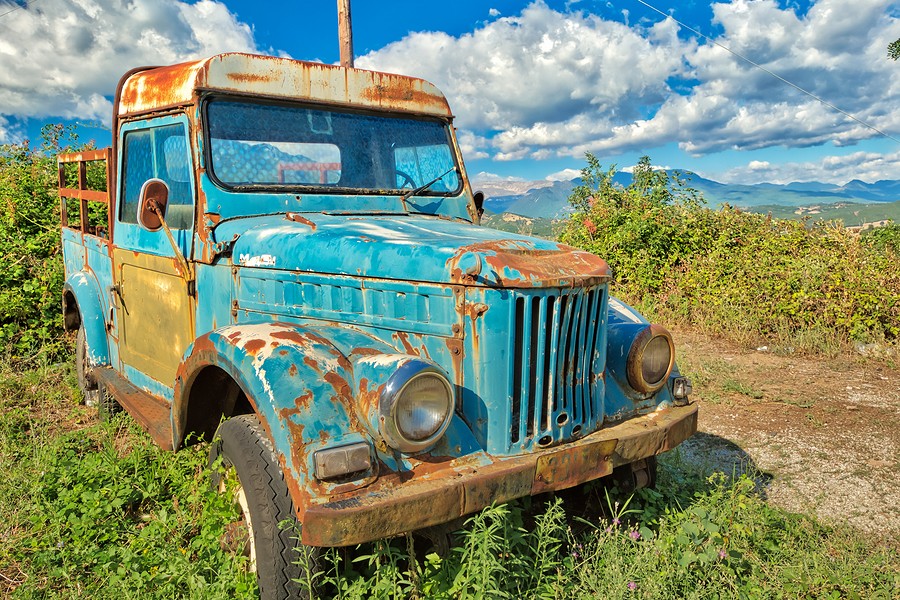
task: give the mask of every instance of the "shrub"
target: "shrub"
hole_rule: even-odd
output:
[[[743,212],[728,206],[710,210],[681,177],[654,170],[645,156],[634,170],[634,183],[624,188],[613,183],[615,167],[604,171],[595,157],[588,155],[588,166],[583,170],[582,181],[569,198],[576,210],[562,236],[562,241],[587,249],[609,260],[615,275],[614,292],[654,316],[683,321],[742,341],[767,338],[791,347],[811,349],[853,341],[897,340],[900,335],[900,273],[897,268],[898,256],[890,232],[862,241],[836,222],[815,223],[774,219],[761,215]]]
[[[0,146],[0,201],[3,205],[0,217],[0,350],[16,362],[33,358],[38,352],[45,352],[52,356],[59,356],[66,345],[62,339],[62,325],[60,304],[63,276],[59,224],[59,201],[56,191],[57,183],[56,154],[75,149],[76,138],[72,132],[59,125],[47,125],[42,132],[42,144],[36,148],[27,141]]]

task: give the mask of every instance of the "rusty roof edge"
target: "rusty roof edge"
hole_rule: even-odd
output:
[[[143,71],[130,75],[124,83],[119,117],[148,111],[160,107],[192,102],[198,89],[218,90],[341,104],[365,108],[398,110],[431,114],[453,118],[445,96],[437,87],[424,79],[403,75],[269,56],[232,52],[219,54],[202,59]]]

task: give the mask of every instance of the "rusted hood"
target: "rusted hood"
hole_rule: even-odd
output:
[[[237,234],[238,238],[233,247],[233,262],[243,266],[382,279],[519,288],[540,287],[565,287],[591,285],[610,280],[610,270],[606,262],[590,253],[551,241],[512,234],[470,224],[425,216],[341,215],[303,213],[235,219],[220,224],[215,233],[217,239],[230,239]]]

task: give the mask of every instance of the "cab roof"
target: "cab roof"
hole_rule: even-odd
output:
[[[118,103],[118,116],[136,115],[196,103],[202,91],[217,91],[273,98],[287,98],[370,109],[384,109],[452,118],[446,98],[434,85],[421,79],[405,76],[282,58],[241,53],[224,53],[200,60],[171,66],[144,69],[126,76]]]

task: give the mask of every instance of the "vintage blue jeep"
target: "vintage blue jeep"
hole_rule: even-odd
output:
[[[86,399],[107,411],[124,406],[162,447],[174,450],[196,440],[213,440],[210,460],[223,464],[222,489],[235,489],[263,598],[296,596],[296,532],[278,523],[295,518],[306,548],[354,544],[445,524],[496,502],[568,488],[624,470],[640,485],[652,482],[656,455],[674,447],[696,431],[696,407],[687,400],[691,385],[677,372],[671,335],[607,294],[611,273],[604,260],[573,247],[479,227],[482,198],[468,183],[446,99],[431,83],[409,77],[261,56],[226,54],[191,63],[130,71],[116,90],[112,148],[59,157],[66,281],[63,302],[66,328],[77,332],[77,368]],[[85,176],[90,161],[106,161],[108,192],[89,189]],[[98,225],[89,220],[90,202],[108,203],[108,222]]]

